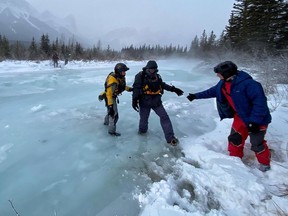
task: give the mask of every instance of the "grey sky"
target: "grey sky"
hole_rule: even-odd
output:
[[[228,23],[231,12],[235,0],[223,0],[219,1],[215,0],[51,0],[47,1],[39,0],[26,0],[39,11],[43,11],[48,10],[57,16],[64,17],[70,14],[74,16],[78,30],[85,36],[94,40],[102,39],[113,40],[113,37],[122,39],[122,45],[128,43],[137,45],[143,43],[169,44],[180,45],[190,44],[190,43],[196,35],[200,36],[205,28],[207,34],[213,30],[218,37]],[[110,32],[117,29],[120,30],[113,33]],[[110,33],[109,35],[104,35]]]

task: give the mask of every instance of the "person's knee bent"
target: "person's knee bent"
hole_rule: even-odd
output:
[[[261,131],[259,132],[254,134],[250,134],[251,150],[257,153],[263,151],[265,148],[265,144],[263,143],[266,143],[264,139],[265,133],[265,131]]]
[[[243,140],[242,135],[237,132],[235,130],[235,132],[229,135],[228,138],[229,143],[230,143],[235,146],[238,147],[242,144]]]

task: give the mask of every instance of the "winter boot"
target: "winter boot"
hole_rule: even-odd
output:
[[[270,165],[259,164],[259,165],[258,169],[263,172],[265,172],[271,169]]]
[[[173,146],[177,146],[177,145],[179,142],[180,141],[176,138],[174,137],[169,141],[167,143]]]
[[[146,132],[138,131],[139,136],[140,135],[144,135],[148,133]]]
[[[117,132],[107,132],[112,136],[121,136],[121,134]]]

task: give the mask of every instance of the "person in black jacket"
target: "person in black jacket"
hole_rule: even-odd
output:
[[[59,57],[57,53],[55,52],[52,57],[54,69],[56,67],[58,67],[58,65]]]
[[[230,61],[226,61],[220,63],[214,67],[214,71],[220,79],[218,83],[212,87],[204,91],[192,94],[191,92],[187,97],[190,101],[197,99],[216,98],[219,115],[221,119],[228,118],[233,118],[233,121],[231,131],[228,137],[228,150],[231,156],[242,158],[244,154],[244,147],[246,139],[250,136],[251,150],[255,152],[255,155],[259,163],[259,169],[264,172],[270,169],[270,152],[266,140],[264,139],[268,126],[271,121],[271,117],[266,98],[262,85],[256,81],[247,73],[243,71],[239,71],[236,64]]]
[[[151,108],[160,117],[160,121],[167,143],[168,143],[174,146],[180,141],[175,137],[171,121],[165,109],[162,104],[161,97],[165,90],[169,91],[174,92],[179,96],[183,95],[183,91],[175,86],[171,86],[162,81],[161,77],[158,73],[158,66],[155,60],[150,60],[140,73],[136,74],[133,86],[132,106],[137,112],[139,112],[140,117],[138,134],[145,134],[148,129],[148,119],[150,114]]]

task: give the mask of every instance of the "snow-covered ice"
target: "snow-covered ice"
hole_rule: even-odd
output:
[[[249,138],[247,141],[243,161],[227,155],[227,137],[230,130],[231,120],[220,121],[216,111],[214,99],[189,102],[186,98],[187,93],[203,90],[215,84],[218,80],[210,66],[196,60],[186,61],[174,59],[158,61],[159,71],[164,81],[184,90],[184,96],[178,97],[175,93],[167,92],[163,95],[163,102],[171,119],[176,136],[180,139],[180,145],[174,148],[167,145],[157,116],[152,112],[149,121],[149,131],[146,137],[137,134],[139,116],[131,107],[131,93],[125,92],[119,97],[120,101],[119,106],[120,118],[116,128],[122,133],[121,137],[108,137],[107,128],[102,124],[106,110],[103,102],[98,102],[98,94],[103,91],[105,78],[117,62],[93,62],[72,61],[67,65],[54,69],[50,61],[33,62],[29,61],[0,61],[0,215],[15,215],[14,211],[8,200],[12,202],[19,215],[40,216],[60,215],[65,216],[125,215],[130,216],[140,215],[144,216],[233,215],[288,215],[288,185],[287,181],[288,171],[288,143],[287,139],[288,117],[288,104],[287,97],[283,97],[280,104],[272,114],[272,122],[269,126],[267,136],[269,147],[273,149],[271,170],[265,173],[260,172],[256,167],[257,163],[254,154],[250,150]],[[132,85],[135,75],[147,62],[124,61],[130,69],[126,76],[127,85]],[[273,104],[274,97],[269,97],[269,104]]]

